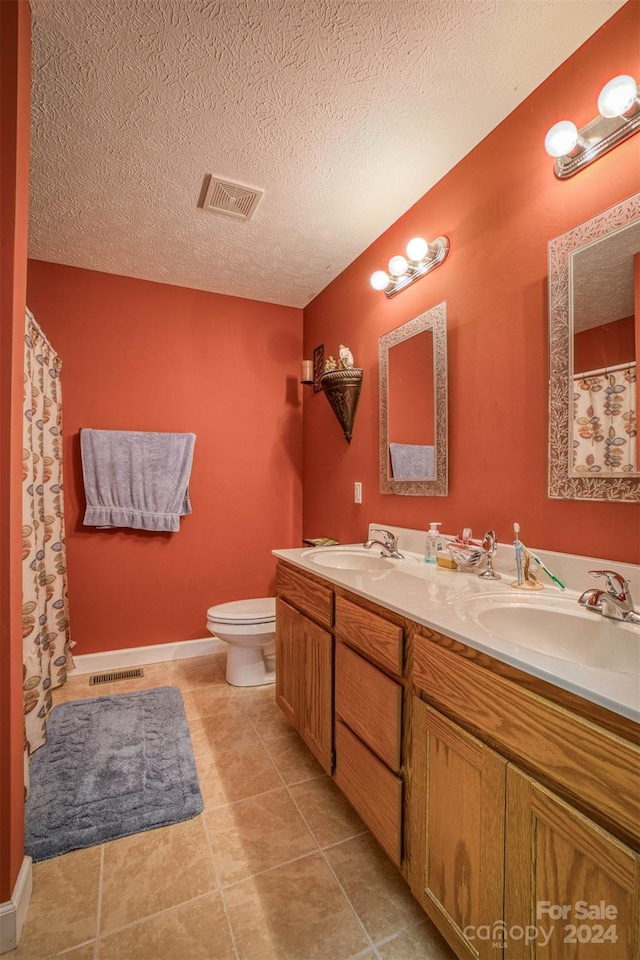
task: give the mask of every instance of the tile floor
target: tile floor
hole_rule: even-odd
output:
[[[273,687],[235,689],[224,682],[224,654],[145,667],[145,677],[90,689],[87,676],[74,678],[54,693],[54,702],[171,684],[182,690],[206,809],[193,820],[110,842],[33,865],[33,898],[18,949],[7,956],[15,960],[48,960],[51,956],[79,960],[352,960],[449,960],[454,956],[411,895],[402,879],[275,705]]]

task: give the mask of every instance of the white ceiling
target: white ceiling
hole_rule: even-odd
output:
[[[246,0],[33,0],[33,79],[30,256],[39,259],[299,307],[305,305],[461,159],[625,2],[622,0]],[[248,223],[202,211],[197,205],[206,173],[266,190],[256,211]]]

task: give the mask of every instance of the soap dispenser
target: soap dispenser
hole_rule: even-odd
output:
[[[427,563],[436,564],[439,546],[439,536],[438,529],[442,524],[439,522],[431,522],[430,527],[427,533],[425,551],[425,562]]]

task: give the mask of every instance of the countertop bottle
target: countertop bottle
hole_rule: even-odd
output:
[[[439,546],[439,536],[438,529],[442,524],[439,522],[431,522],[430,527],[427,533],[425,551],[425,562],[428,563],[436,564]]]

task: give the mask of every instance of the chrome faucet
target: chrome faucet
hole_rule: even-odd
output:
[[[381,547],[381,555],[396,559],[404,559],[404,557],[398,550],[398,538],[390,531],[379,528],[375,528],[371,531],[382,535],[384,540],[372,539],[367,540],[362,546],[366,549],[370,549],[375,545]]]
[[[636,624],[640,624],[640,613],[635,611],[631,595],[629,582],[616,572],[607,570],[589,570],[590,575],[596,578],[604,577],[607,584],[607,590],[591,588],[583,592],[577,602],[583,606],[608,618]]]

